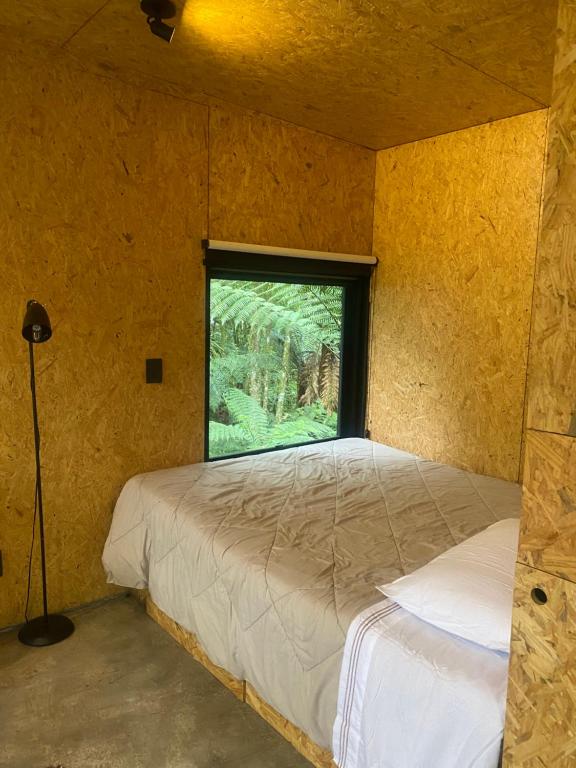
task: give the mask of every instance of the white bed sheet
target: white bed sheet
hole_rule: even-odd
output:
[[[508,664],[508,654],[490,650],[452,635],[417,618],[387,598],[361,613],[349,627],[340,679],[338,708],[333,735],[334,759],[339,768],[494,768],[498,765],[504,720]]]

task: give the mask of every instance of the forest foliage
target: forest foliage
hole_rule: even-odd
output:
[[[210,284],[209,456],[214,457],[335,437],[337,433],[343,289],[337,286],[213,279]]]

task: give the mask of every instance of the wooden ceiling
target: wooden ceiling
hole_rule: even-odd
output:
[[[62,47],[81,60],[94,62],[110,71],[137,72],[154,79],[158,87],[174,88],[196,100],[218,99],[267,114],[362,145],[380,149],[541,108],[549,103],[554,32],[556,24],[556,0],[325,0],[188,0],[182,5],[176,33],[170,45],[150,34],[137,0],[1,0],[0,25],[29,39],[41,39]]]

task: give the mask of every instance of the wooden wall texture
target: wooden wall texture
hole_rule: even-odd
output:
[[[0,229],[3,235],[0,316],[0,545],[4,558],[4,575],[0,581],[0,627],[22,621],[33,508],[33,445],[26,344],[19,333],[27,299],[33,297],[47,305],[55,331],[52,340],[36,347],[46,509],[48,573],[51,604],[54,611],[110,594],[99,560],[115,500],[124,481],[136,472],[201,460],[203,437],[203,274],[200,241],[204,236],[243,238],[290,246],[371,252],[374,153],[257,115],[208,107],[99,77],[69,65],[65,56],[46,48],[23,49],[6,39],[0,64],[3,100],[0,115]],[[163,357],[166,382],[160,386],[143,383],[145,357]],[[34,568],[31,615],[40,608],[39,572]]]
[[[555,62],[552,106],[550,113],[549,146],[544,195],[542,234],[539,247],[537,276],[535,290],[533,333],[530,355],[528,413],[528,425],[536,429],[576,436],[576,157],[576,26],[575,3],[564,0],[560,5],[558,42],[559,46]]]
[[[576,584],[523,565],[517,565],[514,601],[514,622],[508,693],[507,728],[505,743],[504,768],[575,768],[576,758]],[[532,597],[533,589],[545,590],[549,601],[543,605],[536,603]]]
[[[138,73],[156,80],[156,88],[175,87],[197,101],[211,96],[365,146],[379,149],[534,110],[548,104],[553,43],[551,33],[555,20],[555,0],[347,0],[177,0],[176,33],[170,46],[158,47],[158,40],[145,33],[145,25],[136,0],[1,0],[0,21],[15,35],[53,42],[85,61],[91,60],[118,74]]]
[[[511,480],[519,479],[530,316],[541,194],[547,113],[541,111],[379,152],[377,164],[374,234],[374,254],[379,258],[374,299],[369,406],[369,425],[374,439],[436,460]]]
[[[546,183],[538,254],[529,368],[527,421],[528,437],[524,475],[524,504],[514,603],[511,660],[504,756],[504,768],[574,768],[576,764],[576,620],[574,611],[576,593],[576,165],[576,0],[560,0],[546,171]],[[544,605],[532,591],[536,588],[544,591],[548,599]]]
[[[325,136],[264,116],[233,109],[213,107],[211,111],[210,137],[210,232],[213,239],[330,251],[337,247],[346,253],[370,254],[372,247],[372,211],[366,203],[373,198],[375,166],[375,153],[344,142],[328,142]]]

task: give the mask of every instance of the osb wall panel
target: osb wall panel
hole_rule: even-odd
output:
[[[542,234],[539,248],[535,298],[534,321],[530,360],[528,426],[547,431],[576,435],[576,3],[572,0],[561,0],[558,24],[558,45],[553,78],[553,96],[550,117],[549,149],[547,162]]]
[[[556,26],[557,0],[524,0],[508,2],[499,14],[490,2],[481,4],[465,2],[466,11],[477,14],[473,23],[465,26],[453,18],[463,11],[462,2],[451,0],[442,7],[443,14],[437,14],[438,8],[427,3],[427,10],[434,19],[441,18],[447,22],[442,35],[433,39],[434,45],[489,75],[544,104],[549,104],[554,53],[554,35]],[[445,16],[450,16],[450,24]]]
[[[115,69],[128,69],[205,92],[212,97],[357,143],[380,149],[540,108],[548,100],[548,43],[553,22],[547,11],[556,0],[378,0],[328,0],[194,0],[177,2],[184,9],[171,45],[162,47],[147,31],[137,3],[126,0],[102,0],[103,7],[66,44],[79,57],[102,61]],[[25,0],[43,7],[47,0]]]
[[[47,305],[53,325],[53,339],[36,347],[50,603],[53,610],[101,597],[109,592],[99,559],[116,497],[125,479],[138,472],[198,460],[202,457],[203,357],[203,277],[200,241],[207,231],[207,109],[69,70],[39,50],[18,55],[4,51],[1,59],[2,107],[0,114],[0,230],[3,235],[0,316],[0,544],[5,558],[0,589],[0,626],[23,620],[33,503],[33,444],[26,344],[20,334],[26,300],[33,297]],[[166,382],[160,386],[143,383],[146,357],[163,357]],[[39,567],[35,567],[31,616],[40,610]]]
[[[131,69],[115,67],[97,57],[91,57],[82,52],[76,52],[64,45],[56,45],[59,38],[52,23],[43,23],[47,7],[43,0],[42,7],[38,9],[35,22],[31,18],[32,8],[28,8],[29,15],[21,18],[23,29],[17,24],[17,32],[4,16],[4,6],[0,4],[0,39],[3,50],[15,52],[34,63],[40,56],[48,54],[56,62],[88,74],[134,87],[171,96],[198,104],[208,105],[212,100],[204,93],[185,83],[178,83],[162,80],[152,67],[148,74]],[[58,29],[60,16],[55,16],[52,20]],[[78,10],[81,6],[69,0],[70,8],[74,5]],[[141,24],[142,18],[139,11],[135,18]],[[67,7],[59,5],[59,9],[65,7],[65,14],[69,13]],[[90,0],[81,0],[81,3],[89,4]],[[51,7],[50,13],[55,9]]]
[[[155,82],[133,81],[129,86],[86,71],[68,56],[44,46],[26,47],[12,39],[1,39],[3,51],[0,73],[3,90],[0,160],[0,230],[3,234],[2,300],[0,304],[0,545],[5,559],[0,595],[0,627],[22,621],[33,506],[33,449],[27,347],[19,332],[27,298],[34,297],[48,306],[55,336],[37,349],[38,391],[42,435],[50,600],[54,610],[99,598],[109,592],[99,559],[116,497],[124,481],[135,473],[202,459],[203,429],[204,284],[200,240],[208,234],[208,196],[221,229],[211,236],[240,239],[241,212],[231,204],[240,195],[253,216],[267,217],[259,228],[249,219],[246,231],[251,241],[333,250],[370,250],[372,232],[371,197],[375,161],[370,151],[255,115],[235,113],[232,142],[243,148],[242,171],[257,186],[251,191],[239,182],[237,162],[227,179],[222,169],[208,194],[208,107],[152,91]],[[163,357],[166,381],[161,386],[144,384],[145,358]],[[40,609],[39,573],[35,568],[31,615]],[[225,138],[219,131],[216,164],[222,167]],[[232,205],[232,225],[227,226],[226,206]]]
[[[0,24],[12,27],[12,35],[24,33],[35,39],[48,41],[59,44],[64,43],[100,10],[106,0],[39,0],[2,0],[0,7]]]
[[[505,765],[511,768],[550,768],[576,766],[576,626],[574,610],[576,599],[576,419],[576,177],[574,171],[576,160],[576,1],[560,0],[546,169],[541,232],[538,253],[529,366],[527,409],[528,438],[524,476],[525,491],[513,622],[514,626],[507,708]],[[550,597],[545,606],[536,606],[530,599],[530,589],[541,585]]]
[[[566,436],[530,431],[528,435],[524,474],[524,489],[519,558],[520,562],[576,582],[576,439]]]
[[[504,768],[573,768],[576,764],[576,586],[572,583],[518,564],[514,600],[514,613],[504,757]],[[543,589],[549,599],[545,605],[538,605],[531,596],[534,588]]]
[[[369,422],[372,438],[424,456],[486,474],[516,481],[519,475],[531,303],[538,228],[547,114],[541,111],[378,153],[373,251],[380,261],[376,275],[373,317],[369,405]]]
[[[369,254],[371,249],[375,152],[301,129],[268,117],[226,108],[212,108],[210,124],[210,237],[215,239],[319,250]]]

